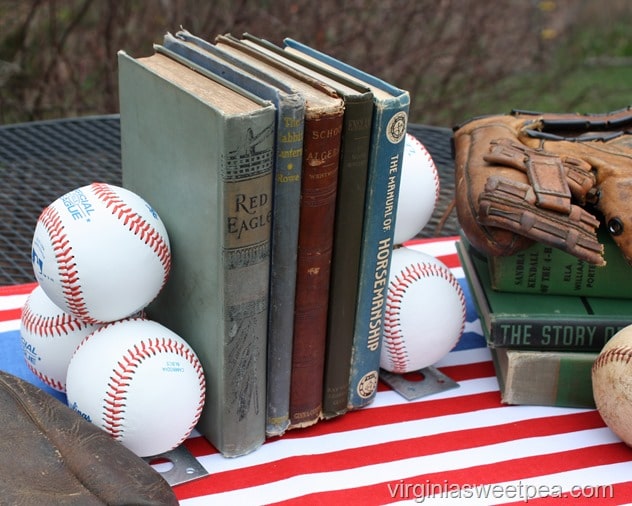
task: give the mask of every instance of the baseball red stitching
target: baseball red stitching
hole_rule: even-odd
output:
[[[169,272],[171,260],[170,249],[161,234],[123,201],[110,185],[103,183],[92,183],[91,187],[98,198],[102,200],[107,209],[111,209],[112,213],[127,226],[129,230],[153,250],[158,257],[163,267],[164,274],[163,279],[162,286],[164,286]]]
[[[435,202],[439,200],[440,196],[440,180],[438,176],[438,171],[436,168],[434,161],[429,153],[425,147],[425,146],[421,145],[424,155],[429,163],[433,169],[433,178],[435,190]]]
[[[593,364],[592,369],[595,370],[599,367],[605,366],[607,364],[615,362],[622,362],[629,365],[632,360],[632,348],[626,346],[621,347],[615,347],[607,350],[599,355]]]
[[[400,274],[396,275],[394,280],[389,286],[385,316],[383,345],[393,367],[393,372],[402,372],[406,370],[408,363],[408,355],[405,345],[403,333],[401,328],[400,315],[403,299],[408,288],[415,282],[423,278],[434,277],[440,277],[447,281],[457,292],[462,307],[465,307],[465,300],[463,292],[456,278],[446,269],[439,264],[417,263],[406,266]],[[463,314],[463,323],[459,332],[463,332],[465,319]]]
[[[88,327],[86,322],[75,318],[69,314],[63,313],[53,316],[45,316],[34,312],[28,304],[23,307],[22,318],[22,322],[26,330],[30,333],[47,337],[53,337],[67,335],[71,332],[79,331]]]
[[[68,238],[65,232],[65,228],[59,214],[55,208],[48,206],[43,211],[39,219],[49,235],[54,254],[57,261],[59,275],[62,288],[62,292],[69,312],[90,323],[96,323],[97,321],[90,317],[85,301],[83,298],[81,287],[78,282],[78,273]]]
[[[89,326],[84,322],[79,321],[68,314],[63,313],[53,316],[44,316],[33,311],[29,303],[32,297],[29,297],[22,310],[21,321],[24,328],[28,333],[53,338],[68,334],[73,331],[78,331]],[[65,392],[65,386],[63,382],[54,379],[37,370],[27,359],[25,362],[30,371],[46,384],[60,391]]]
[[[65,386],[62,382],[53,379],[35,369],[33,365],[26,361],[26,365],[31,371],[35,375],[46,384],[57,390],[61,392],[66,392]]]
[[[440,197],[440,179],[438,175],[438,171],[435,164],[433,159],[428,151],[422,143],[415,137],[411,135],[411,139],[417,144],[418,144],[422,152],[428,163],[433,169],[433,178],[435,193],[435,203]]]
[[[91,317],[83,296],[74,256],[61,219],[59,214],[53,207],[49,206],[41,213],[40,219],[50,238],[52,247],[57,261],[62,291],[69,312],[89,323],[99,323],[99,321]],[[108,184],[102,183],[92,183],[90,186],[97,197],[103,201],[107,208],[111,208],[112,214],[122,221],[134,235],[138,237],[156,253],[163,267],[163,277],[161,285],[161,290],[166,282],[170,268],[171,258],[169,247],[164,239],[155,229],[124,203]]]
[[[23,309],[21,320],[25,330],[32,334],[39,335],[43,337],[60,337],[74,331],[79,331],[88,327],[87,323],[80,321],[68,314],[63,313],[55,316],[45,316],[34,312],[29,305],[28,300]],[[60,381],[51,378],[36,369],[30,362],[26,361],[27,367],[40,379],[48,385],[60,391],[65,392],[65,385]]]
[[[190,363],[197,374],[201,392],[194,419],[187,432],[192,431],[203,409],[205,393],[205,382],[203,370],[199,362],[189,348],[184,344],[168,338],[150,338],[131,348],[126,352],[113,370],[105,395],[102,415],[103,429],[119,441],[123,439],[125,428],[124,421],[127,395],[135,372],[144,360],[152,357],[162,352],[174,353],[182,357]],[[181,444],[188,435],[186,435],[175,446]]]

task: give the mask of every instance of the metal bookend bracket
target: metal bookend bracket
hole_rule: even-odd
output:
[[[183,445],[180,446],[168,452],[150,457],[145,457],[144,460],[154,468],[167,482],[171,486],[177,485],[207,476],[209,473]]]
[[[380,369],[380,378],[394,390],[406,399],[410,401],[458,387],[460,385],[434,367],[430,366],[414,372],[403,375],[393,373]]]

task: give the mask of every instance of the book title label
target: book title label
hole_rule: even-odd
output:
[[[379,348],[382,332],[383,319],[385,306],[384,305],[388,282],[389,266],[389,261],[392,249],[390,238],[385,238],[379,242],[377,254],[377,259],[375,275],[373,286],[371,305],[371,310],[369,324],[369,330],[367,342],[367,348],[371,351],[377,351]]]
[[[591,348],[597,346],[597,343],[605,343],[620,330],[622,326],[608,326],[602,327],[593,325],[547,324],[543,325],[529,324],[499,324],[499,339],[496,345],[509,347],[522,346],[526,347],[537,346],[552,348]]]
[[[232,185],[238,187],[227,202],[226,225],[226,230],[229,241],[233,246],[238,245],[245,240],[249,243],[257,242],[268,239],[272,218],[272,210],[270,192],[259,192],[257,188],[248,189],[246,183],[236,183]]]
[[[384,215],[383,220],[382,227],[385,232],[390,230],[394,225],[394,220],[396,208],[396,200],[397,176],[399,168],[399,155],[394,155],[390,160],[388,181]]]

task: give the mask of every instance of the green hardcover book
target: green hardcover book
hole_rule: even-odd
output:
[[[244,40],[265,53],[278,58],[300,71],[306,73],[332,87],[344,101],[345,110],[343,124],[336,205],[327,326],[323,395],[323,417],[330,418],[345,413],[347,409],[355,314],[358,300],[358,289],[366,188],[367,184],[373,108],[373,95],[367,87],[344,77],[250,34],[244,34]]]
[[[562,295],[507,293],[495,291],[491,287],[487,257],[470,246],[463,235],[456,246],[480,320],[489,347],[558,351],[598,352],[611,337],[624,327],[632,323],[632,300]]]
[[[268,321],[267,378],[267,414],[266,433],[269,437],[282,435],[290,425],[289,410],[297,258],[305,100],[301,94],[295,92],[286,84],[239,60],[210,43],[181,29],[175,36],[166,35],[163,44],[177,53],[266,100],[270,100],[277,109],[276,137],[270,270],[270,299]]]
[[[591,368],[599,353],[581,352],[518,350],[494,347],[491,351],[503,403],[517,405],[533,405],[590,408],[595,408],[592,390]]]
[[[488,256],[488,262],[492,286],[495,290],[509,292],[572,295],[581,295],[595,297],[622,298],[632,298],[632,267],[626,260],[608,232],[601,227],[598,232],[599,238],[604,247],[605,266],[595,266],[559,249],[537,242],[522,252],[508,256]]]
[[[176,332],[191,344],[202,362],[207,383],[206,400],[197,429],[225,456],[243,455],[257,449],[265,439],[266,344],[269,271],[272,174],[275,122],[275,107],[190,63],[180,62],[164,48],[157,46],[153,56],[135,59],[119,51],[119,74],[123,184],[151,202],[165,223],[172,246],[172,269],[165,287],[147,309],[148,316]]]

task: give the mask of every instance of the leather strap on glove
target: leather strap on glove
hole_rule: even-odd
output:
[[[632,109],[628,108],[603,115],[549,114],[515,111],[510,114],[476,118],[455,129],[454,143],[457,215],[464,232],[475,248],[492,255],[506,255],[514,253],[537,241],[559,248],[593,264],[603,265],[603,246],[598,242],[596,231],[603,220],[627,260],[632,259],[632,153]]]

